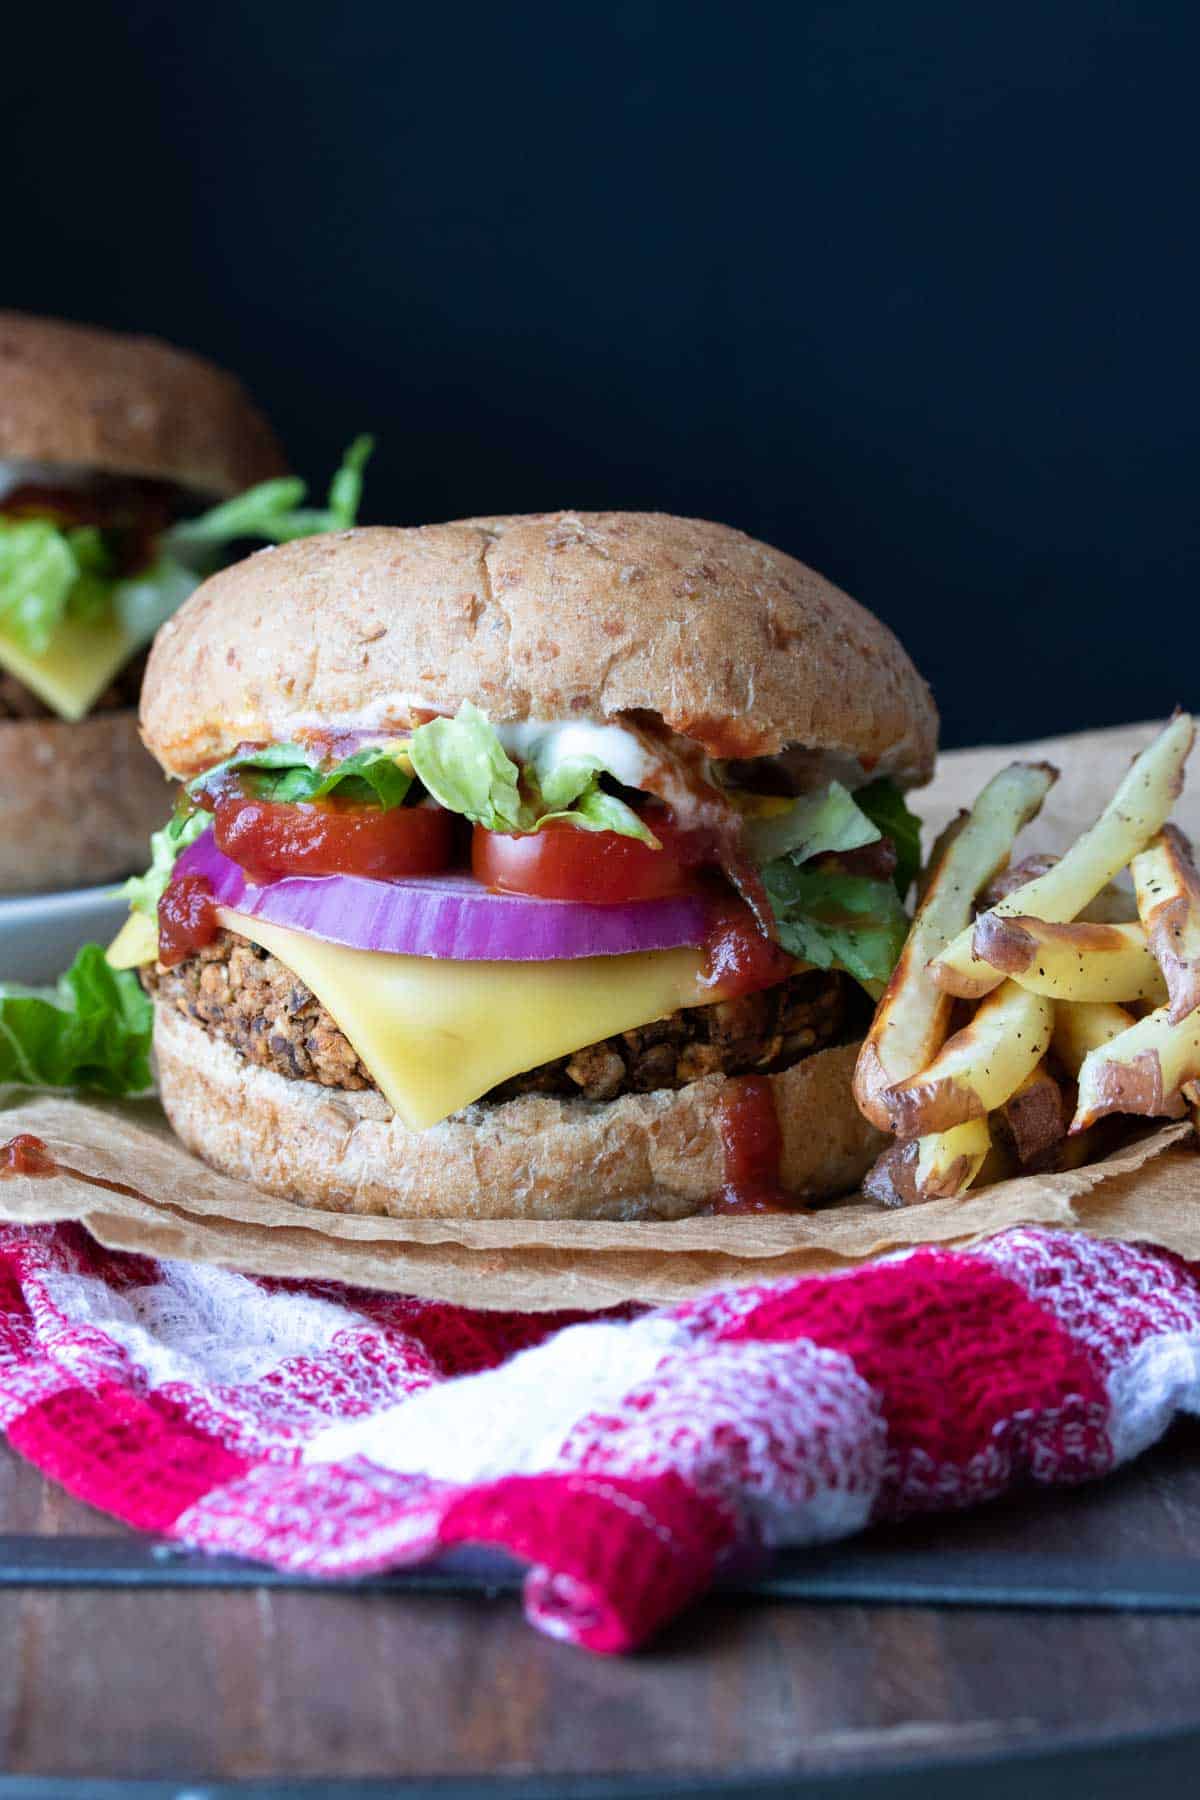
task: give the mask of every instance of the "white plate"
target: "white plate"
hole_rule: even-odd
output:
[[[48,985],[70,965],[78,948],[91,940],[107,945],[126,918],[129,906],[114,883],[99,887],[49,894],[22,895],[0,898],[0,981],[17,981],[31,985]]]

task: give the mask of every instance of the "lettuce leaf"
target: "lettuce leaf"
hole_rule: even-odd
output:
[[[590,830],[605,830],[636,838],[655,849],[661,848],[660,842],[632,809],[618,797],[599,787],[601,773],[611,773],[599,758],[588,756],[565,757],[556,763],[550,760],[549,745],[535,744],[527,772],[536,788],[542,810],[534,828],[550,823],[567,820]]]
[[[778,922],[779,942],[789,953],[823,969],[843,968],[875,998],[879,997],[905,942],[910,922],[894,885],[889,881],[799,867],[787,856],[765,866],[761,876]]]
[[[519,793],[519,768],[507,755],[497,733],[484,714],[468,700],[463,702],[455,718],[433,718],[413,733],[408,746],[413,768],[426,789],[442,806],[492,830],[512,832],[531,829],[535,821],[532,810]]]
[[[524,771],[507,755],[498,733],[480,709],[465,701],[454,718],[439,717],[418,728],[407,741],[366,748],[328,768],[317,765],[302,744],[284,743],[240,751],[189,783],[185,792],[194,803],[215,779],[237,770],[251,772],[254,792],[265,800],[294,804],[319,800],[333,794],[352,803],[378,805],[386,810],[404,803],[416,775],[431,796],[449,810],[495,831],[532,831],[549,822],[568,821],[587,829],[613,831],[659,848],[658,841],[627,803],[599,786],[604,767],[597,759],[576,757],[553,764],[536,750]]]
[[[881,778],[856,791],[853,798],[861,810],[895,846],[897,858],[894,880],[900,897],[904,898],[920,870],[921,858],[920,836],[921,821],[908,807],[903,794],[890,779]]]
[[[200,836],[210,823],[208,815],[199,811],[192,812],[178,811],[165,826],[150,836],[151,862],[144,875],[129,878],[123,885],[122,892],[129,902],[131,910],[156,920],[158,904],[170,881],[176,860],[183,850]]]
[[[656,850],[661,848],[661,842],[631,808],[619,798],[599,787],[597,776],[568,810],[542,814],[535,822],[535,831],[550,823],[567,822],[589,830],[610,832],[637,839]]]
[[[87,1087],[111,1096],[142,1092],[153,1085],[149,1060],[153,1008],[132,971],[111,970],[99,945],[84,945],[53,991],[43,993],[9,984],[0,986],[0,1080],[60,1087]]]
[[[395,750],[385,746],[364,749],[326,769],[314,764],[304,746],[289,742],[238,752],[187,784],[186,792],[193,801],[218,777],[232,772],[246,770],[254,773],[253,791],[264,800],[288,803],[310,802],[333,794],[357,804],[375,804],[386,810],[402,804],[413,782],[405,762],[398,761]]]
[[[264,482],[198,516],[175,524],[165,535],[169,546],[183,549],[223,546],[243,538],[260,538],[277,543],[354,526],[361,501],[364,468],[375,446],[372,436],[362,435],[352,442],[331,482],[325,508],[304,508],[308,485],[299,477],[283,477]]]
[[[765,864],[785,855],[799,863],[823,854],[848,852],[878,841],[882,831],[859,805],[857,797],[837,781],[831,781],[826,788],[797,797],[786,811],[745,821],[744,838],[748,851],[755,861]]]
[[[198,574],[165,552],[160,552],[152,564],[137,574],[112,583],[106,599],[137,649],[149,643],[163,624],[173,615],[200,583]],[[77,602],[72,595],[72,610]]]
[[[0,518],[0,628],[32,655],[44,655],[56,629],[67,614],[69,600],[84,571],[71,539],[81,534],[65,532],[46,519],[12,520]],[[80,547],[87,556],[91,541],[86,538]]]
[[[374,805],[388,811],[402,804],[412,785],[413,777],[408,768],[396,760],[395,754],[383,748],[369,748],[358,752],[323,772],[319,768],[295,766],[277,773],[264,772],[255,781],[255,790],[263,799],[291,803],[316,801],[334,794],[351,804]]]

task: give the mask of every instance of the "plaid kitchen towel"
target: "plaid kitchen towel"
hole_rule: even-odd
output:
[[[1178,1410],[1200,1410],[1200,1283],[1186,1264],[1163,1252],[1052,1231],[1016,1230],[968,1253],[925,1250],[840,1275],[721,1290],[681,1306],[600,1316],[501,1314],[315,1283],[273,1281],[106,1252],[77,1227],[0,1227],[0,1422],[14,1448],[76,1496],[146,1532],[313,1576],[354,1577],[416,1562],[463,1543],[497,1546],[528,1564],[524,1601],[530,1622],[551,1635],[605,1653],[634,1648],[705,1589],[722,1559],[749,1549],[830,1541],[882,1518],[967,1507],[1021,1483],[1074,1483],[1102,1475],[1158,1439]]]

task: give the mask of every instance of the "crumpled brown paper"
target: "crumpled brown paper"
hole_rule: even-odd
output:
[[[1200,1260],[1200,1154],[1189,1122],[1148,1126],[1139,1139],[1105,1161],[1066,1173],[1014,1179],[949,1200],[891,1211],[856,1198],[798,1215],[699,1218],[670,1223],[394,1220],[310,1211],[207,1169],[174,1139],[156,1102],[86,1103],[66,1096],[11,1089],[0,1095],[2,1137],[28,1131],[44,1141],[64,1171],[51,1178],[11,1177],[0,1184],[0,1218],[26,1223],[77,1220],[108,1248],[201,1261],[268,1275],[332,1279],[471,1305],[532,1310],[603,1307],[629,1299],[675,1302],[721,1281],[760,1279],[838,1269],[919,1243],[970,1244],[1013,1226],[1039,1224],[1155,1243]],[[1095,815],[1154,726],[1134,726],[1030,745],[949,753],[918,804],[928,826],[937,831],[998,767],[1017,756],[1055,761],[1063,775],[1028,837],[1028,848],[1061,848]],[[1184,828],[1200,836],[1199,783],[1176,809]]]

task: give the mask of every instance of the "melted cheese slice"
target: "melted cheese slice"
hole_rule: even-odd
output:
[[[143,643],[117,617],[101,623],[84,623],[66,618],[55,629],[52,645],[43,655],[33,655],[0,630],[0,667],[19,681],[63,719],[72,722],[80,721]]]
[[[701,953],[688,949],[544,962],[465,962],[369,952],[337,945],[221,908],[219,921],[228,929],[262,946],[294,972],[330,1013],[406,1127],[421,1131],[460,1110],[506,1079],[625,1030],[642,1026],[682,1008],[712,1003],[713,991],[702,986]]]

